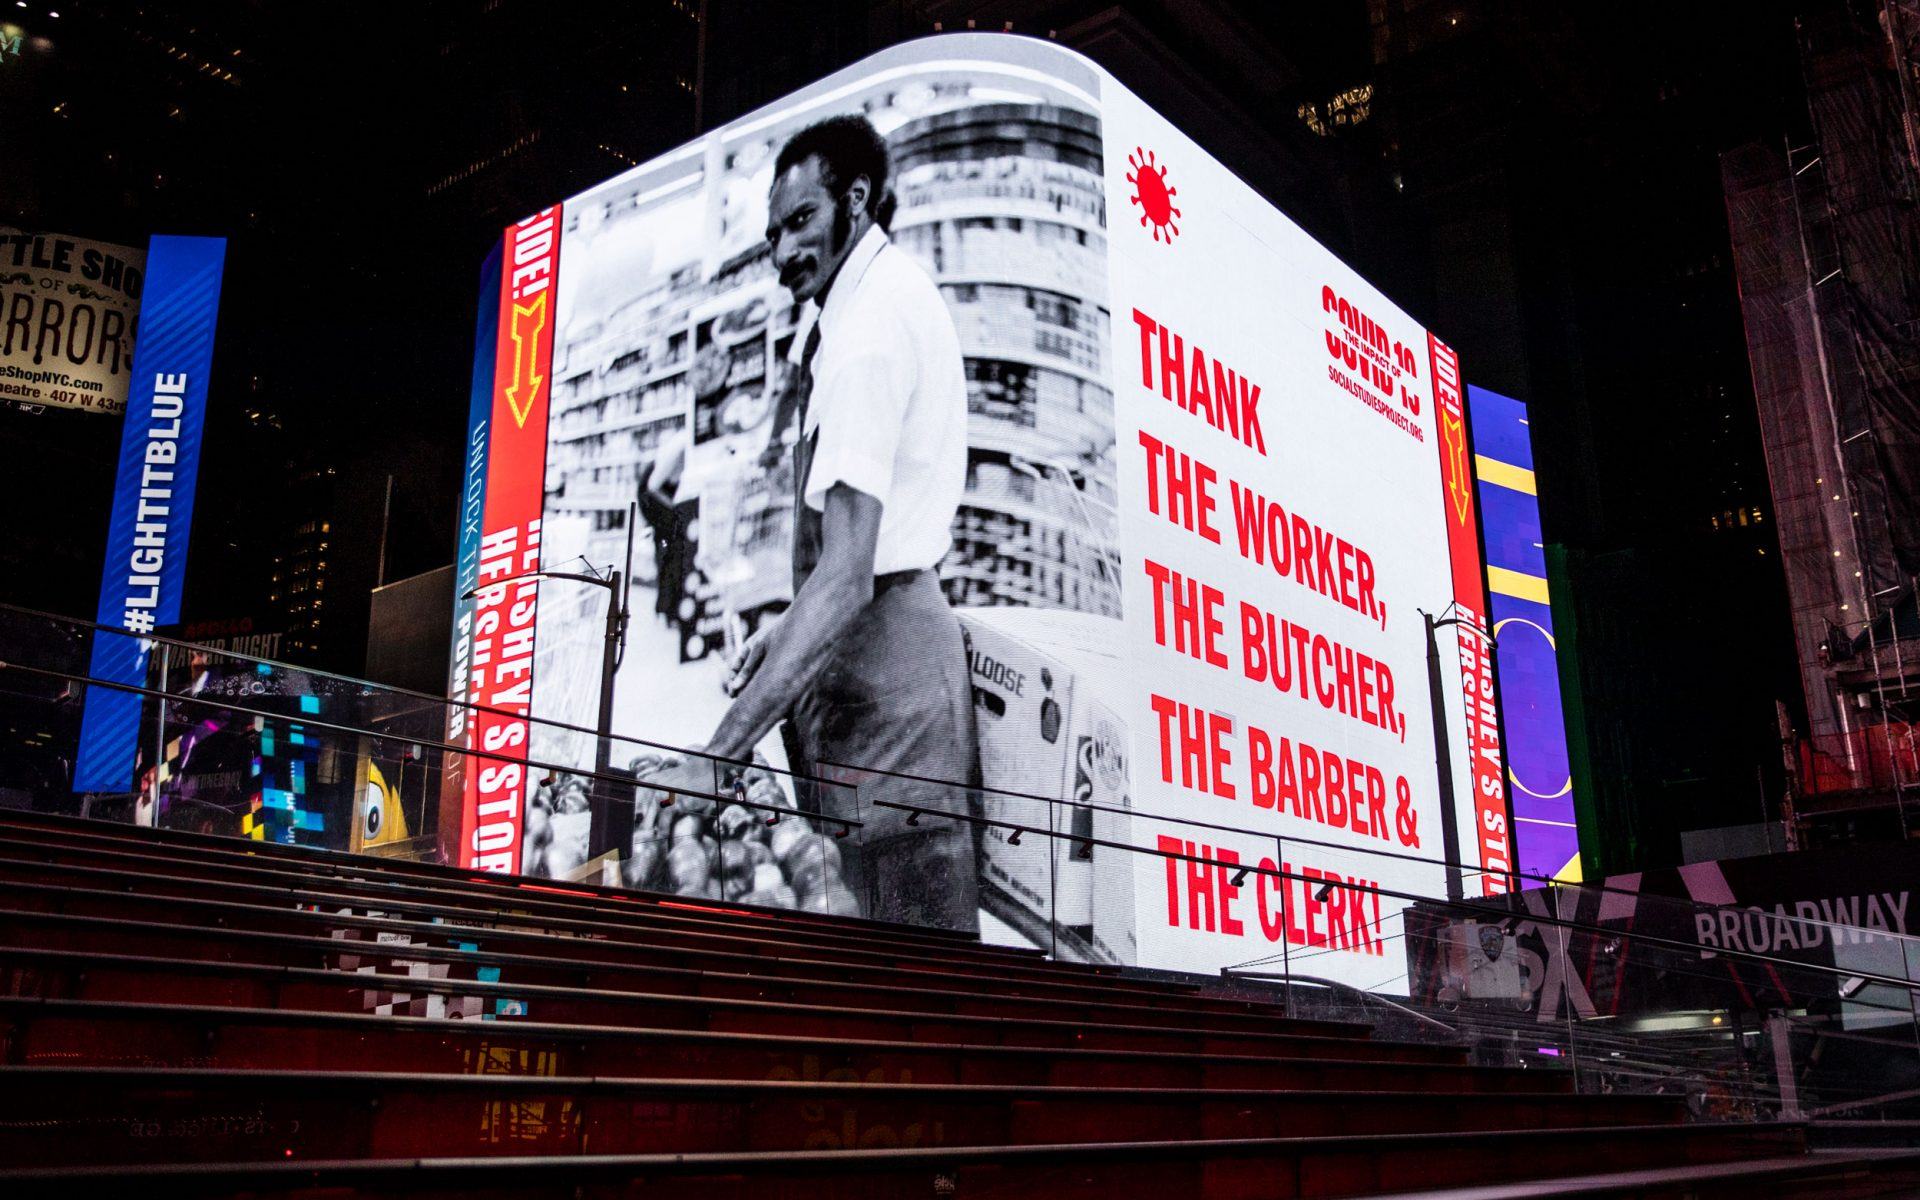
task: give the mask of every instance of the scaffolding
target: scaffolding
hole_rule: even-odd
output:
[[[1911,730],[1920,713],[1909,672],[1920,673],[1920,596],[1914,571],[1920,564],[1920,225],[1920,132],[1913,117],[1920,0],[1835,0],[1798,23],[1811,133],[1774,151],[1751,146],[1723,158],[1736,260],[1807,709],[1792,751],[1794,786],[1787,803],[1803,829],[1824,813],[1890,811],[1902,839],[1919,833],[1908,813],[1909,794],[1919,783]]]

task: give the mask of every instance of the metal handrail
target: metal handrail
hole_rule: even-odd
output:
[[[920,805],[876,799],[867,803],[909,813],[910,823],[924,817],[964,821],[974,825],[1067,840],[1077,846],[1095,846],[1204,865],[1225,871],[1319,886],[1326,880],[1276,867],[1141,846]],[[446,752],[506,763],[513,763],[622,785],[648,786],[645,781],[500,754],[445,742],[359,729],[301,714],[301,724],[338,733],[406,742]],[[289,720],[289,714],[248,707],[223,698],[212,700],[10,662],[0,662],[0,669],[24,671],[35,675],[276,720]],[[1717,957],[1866,981],[1920,993],[1920,981],[1781,958],[1749,951],[1715,948]],[[1560,916],[1525,914],[1528,921],[1607,937],[1626,938],[1696,956],[1702,951],[1697,944],[1594,924]],[[811,813],[748,800],[729,794],[655,788],[766,812],[809,818],[850,831],[865,826],[862,820]],[[1337,887],[1484,917],[1489,911],[1468,901],[1455,901],[1370,884],[1342,882]],[[834,786],[852,786],[831,780],[820,780]]]
[[[1415,1009],[1354,985],[1322,977],[1292,973],[1277,974],[1255,971],[1242,967],[1221,968],[1221,976],[1230,979],[1242,978],[1283,981],[1288,985],[1288,1004],[1291,1009],[1291,985],[1297,982],[1321,986],[1336,992],[1349,992],[1361,998],[1363,1003],[1371,1002],[1413,1019],[1422,1024],[1439,1030],[1451,1037],[1460,1037],[1459,1030]]]
[[[141,633],[93,621],[0,602],[1,612],[217,656],[236,663],[268,667],[336,681],[381,693],[420,701],[433,707],[506,717],[557,730],[599,737],[683,755],[695,753],[677,745],[624,734],[604,734],[598,729],[543,717],[537,718],[506,709],[447,696],[441,696],[333,672],[225,650],[150,633]],[[701,752],[700,757],[742,768],[754,768],[820,783],[832,782],[749,759],[728,758]],[[88,684],[105,687],[117,686],[108,681],[77,677]],[[567,767],[569,773],[584,774],[589,772]],[[167,699],[182,698],[178,693],[166,693]],[[377,734],[376,730],[360,730],[364,733]]]
[[[1318,886],[1327,881],[1279,866],[1269,868],[1262,865],[1059,832],[1053,829],[894,801],[875,799],[867,803],[909,813],[909,824],[924,816],[965,821],[975,825],[1065,839],[1077,846],[1097,846],[1208,866],[1235,874],[1236,879],[1248,875]],[[369,730],[319,719],[313,714],[300,714],[298,720],[309,727],[344,734],[404,742],[454,754],[529,767],[621,785],[649,786],[645,780],[497,753],[434,739]],[[275,720],[289,720],[290,714],[249,707],[229,697],[210,699],[131,684],[125,684],[17,662],[0,662],[0,667],[69,682],[142,695],[176,703],[186,703]],[[1866,981],[1920,994],[1920,981],[1799,961],[1750,951],[1716,947],[1713,952],[1719,958]],[[1562,917],[1553,915],[1507,913],[1502,916],[1521,917],[1537,925],[1553,926],[1605,937],[1628,939],[1697,957],[1702,948],[1694,943]],[[1186,827],[1228,830],[1257,838],[1325,846],[1355,854],[1368,851],[1263,831],[1237,830],[1212,823],[1090,803],[1082,804],[1020,793],[999,793],[1074,807],[1094,808]],[[685,788],[660,789],[768,813],[808,818],[847,832],[866,826],[864,821],[765,804],[722,792],[700,792]],[[1491,910],[1469,901],[1456,901],[1364,883],[1341,881],[1336,887],[1485,918]],[[144,637],[107,626],[0,604],[0,610],[136,637]],[[639,739],[621,739],[731,765],[741,765],[739,760],[723,759]],[[853,768],[866,773],[920,780],[957,788],[964,786],[898,772]],[[517,720],[530,720],[511,711],[447,700],[436,702],[505,715]],[[857,785],[834,779],[778,772],[812,782],[853,789],[858,803]],[[329,675],[351,683],[388,689],[346,676]],[[214,651],[228,658],[259,662],[268,661]],[[397,693],[431,699],[424,694],[391,688]],[[596,736],[596,731],[574,726],[560,726]],[[1900,938],[1891,932],[1874,930],[1876,937]],[[192,648],[192,644],[160,639],[174,645]],[[1433,859],[1413,859],[1428,865],[1437,865]],[[1656,897],[1663,901],[1682,903],[1675,898]],[[744,765],[770,770],[757,762]]]
[[[1096,836],[1065,833],[1030,825],[897,801],[873,799],[861,802],[937,819],[945,819],[1068,841],[1076,847],[1098,847],[1209,866],[1226,872],[1324,886],[1330,881],[1277,866],[1271,868],[1236,860],[1232,861],[1100,838]],[[1331,886],[1485,918],[1498,915],[1618,940],[1657,946],[1697,958],[1704,950],[1696,943],[1552,915],[1494,913],[1467,900],[1456,901],[1365,883],[1342,881]],[[1712,948],[1715,957],[1881,984],[1920,994],[1920,980],[1911,979],[1799,961],[1743,950]]]
[[[1281,838],[1290,845],[1303,845],[1348,854],[1413,863],[1431,867],[1445,867],[1444,860],[1380,848],[1348,845],[1291,833],[1279,834],[1271,830],[1256,830],[1185,816],[1176,816],[1129,807],[974,785],[965,785],[907,772],[820,760],[816,766],[856,776],[872,775],[943,786],[969,792],[1044,803],[1055,808],[1083,809],[1164,822],[1174,825],[1263,839]],[[1602,882],[1566,882],[1518,871],[1490,871],[1462,864],[1461,868],[1468,876],[1493,876],[1526,879],[1551,888],[1570,888],[1585,892],[1617,895],[1699,910],[1717,910],[1728,906],[1681,897],[1614,887]],[[1820,920],[1815,923],[1827,929],[1855,931],[1893,940],[1920,943],[1920,936]]]
[[[1268,830],[1255,830],[1194,818],[1005,789],[963,784],[907,772],[820,760],[819,766],[855,774],[879,775],[977,793],[1045,803],[1054,808],[1084,809],[1166,822],[1175,825],[1263,839],[1282,837],[1288,843],[1373,858],[1444,868],[1445,860],[1372,847],[1352,846],[1295,834],[1280,835]],[[151,634],[136,634],[123,628],[0,602],[0,611],[213,654],[238,662],[258,664],[335,680],[448,708],[504,716],[549,728],[600,738],[600,730],[565,722],[525,716],[509,710],[378,683],[350,676],[212,648]],[[610,740],[748,769],[757,769],[798,780],[858,789],[856,783],[815,774],[810,775],[748,759],[727,758],[631,735],[609,733]],[[1524,879],[1551,887],[1573,887],[1585,892],[1615,894],[1700,910],[1716,910],[1725,906],[1679,897],[1638,892],[1594,882],[1568,883],[1516,870],[1493,872],[1462,864],[1462,870],[1471,875]],[[1823,928],[1861,932],[1898,941],[1920,942],[1920,937],[1819,920]],[[409,743],[434,745],[438,749],[507,761],[522,761],[440,742],[430,743],[409,736]],[[530,763],[546,769],[591,778],[606,778],[589,769]],[[92,686],[119,687],[124,685],[38,668],[43,671]],[[174,700],[193,699],[176,693],[155,692],[125,684],[125,688]],[[353,730],[374,736],[392,737],[375,730]]]
[[[521,766],[613,784],[699,798],[773,814],[811,819],[850,830],[865,826],[860,820],[766,804],[729,792],[705,792],[683,787],[664,787],[635,776],[599,772],[593,769],[567,766],[527,757],[523,758],[413,735],[370,730],[323,720],[314,714],[292,714],[245,706],[228,697],[208,698],[106,680],[0,659],[0,671],[20,671],[34,675],[160,699],[175,705],[193,705],[277,721],[294,721],[305,727],[358,737],[405,743],[447,753]],[[680,754],[735,766],[734,761],[689,751],[675,750]],[[797,775],[793,777],[833,787],[851,786]]]

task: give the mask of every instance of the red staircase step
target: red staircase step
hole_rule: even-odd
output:
[[[1120,1087],[1210,1087],[1321,1090],[1402,1090],[1432,1093],[1563,1094],[1572,1092],[1569,1072],[1462,1065],[927,1042],[838,1039],[750,1033],[441,1019],[396,1020],[371,1015],[120,1002],[0,998],[0,1062],[18,1065],[141,1066],[497,1074],[641,1076],[692,1079],[770,1079]]]
[[[424,918],[465,919],[544,929],[622,931],[629,939],[641,928],[659,940],[705,935],[730,939],[736,948],[764,953],[794,947],[891,962],[918,962],[1024,978],[1116,979],[1118,973],[1037,958],[1028,953],[971,942],[925,943],[846,934],[839,928],[787,925],[777,912],[687,903],[646,893],[608,892],[585,905],[542,883],[521,881],[488,889],[484,883],[455,887],[425,886],[376,877],[319,876],[274,869],[267,855],[236,855],[244,865],[223,866],[216,880],[195,873],[205,867],[173,859],[45,845],[7,845],[0,837],[0,879],[126,888],[154,894],[215,899],[260,900],[293,895],[322,906],[397,913]],[[1189,995],[1192,987],[1138,981],[1129,986]]]
[[[433,864],[223,836],[154,829],[75,818],[48,818],[0,809],[0,847],[46,851],[79,850],[78,862],[132,857],[188,864],[188,874],[206,874],[205,867],[229,864],[237,870],[260,869],[324,880],[376,880],[456,894],[497,898],[504,888],[523,890],[527,901],[604,911],[609,900],[622,907],[692,920],[747,919],[773,923],[781,930],[807,930],[827,937],[939,952],[950,949],[982,951],[1042,970],[1113,972],[1113,967],[1055,962],[1036,948],[981,944],[972,933],[786,909],[774,909],[574,882],[479,872]]]
[[[0,878],[0,909],[105,918],[133,918],[197,929],[213,926],[275,933],[373,940],[379,934],[405,933],[421,944],[471,945],[479,951],[541,955],[577,962],[654,964],[759,975],[810,977],[826,971],[839,979],[886,981],[964,991],[1144,1003],[1168,1010],[1278,1013],[1277,1003],[1203,996],[1194,988],[1164,991],[1136,987],[1124,977],[1012,976],[957,970],[943,964],[859,962],[786,947],[779,956],[711,947],[694,938],[677,947],[520,929],[508,929],[288,907],[282,897],[279,903],[240,903],[83,886],[26,883]],[[1311,1022],[1321,1033],[1364,1035],[1365,1027],[1339,1022]]]
[[[1041,1196],[1046,1200],[1339,1198],[1429,1189],[1423,1200],[1517,1200],[1519,1196],[1870,1197],[1875,1181],[1920,1179],[1920,1154],[1874,1162],[1810,1158],[1799,1125],[1690,1125],[1674,1099],[1574,1094],[1569,1073],[1473,1068],[1462,1046],[1375,1041],[1366,1026],[1289,1019],[1284,1006],[1221,993],[1215,984],[1054,961],[954,934],[206,837],[0,812],[0,1196],[112,1194],[213,1197],[644,1197],[648,1200],[811,1200],[816,1197]]]
[[[356,860],[375,865],[320,873],[287,868],[268,853],[208,852],[222,882],[250,883],[287,890],[310,889],[376,906],[405,904],[472,905],[475,901],[523,919],[598,917],[696,931],[746,933],[765,940],[816,946],[875,949],[937,961],[1016,966],[1046,974],[1082,974],[1086,967],[1044,959],[1035,951],[982,944],[975,940],[891,936],[892,926],[869,928],[851,917],[792,926],[782,912],[707,901],[694,902],[652,893],[586,888],[581,885],[511,877],[503,883],[478,878],[456,881],[419,881],[382,870],[377,859]],[[157,886],[163,878],[189,890],[179,894],[206,894],[213,863],[121,846],[101,847],[20,839],[10,832],[0,836],[0,849],[8,861],[75,868],[129,871]]]
[[[1651,1196],[1683,1196],[1690,1200],[1749,1200],[1758,1194],[1781,1200],[1891,1200],[1920,1195],[1920,1149],[1857,1148],[1843,1151],[1827,1151],[1733,1163],[1585,1173],[1545,1181],[1471,1186],[1373,1196],[1370,1200],[1634,1200]]]
[[[422,1001],[436,996],[455,1008],[468,999],[476,1012],[511,1020],[523,1016],[570,1024],[643,1024],[664,1028],[758,1031],[826,1036],[1245,1054],[1299,1054],[1378,1061],[1460,1062],[1465,1052],[1457,1047],[1239,1030],[1211,1030],[1183,1026],[1175,1013],[1161,1023],[1121,1024],[960,1013],[931,1013],[463,980],[129,955],[112,955],[0,945],[2,994],[279,1008],[331,1012],[379,1012],[385,1015],[439,1015],[431,1011],[413,1012],[396,995]]]
[[[948,988],[931,976],[906,983],[833,980],[828,972],[775,976],[626,963],[577,963],[550,956],[502,953],[407,941],[346,940],[323,936],[255,932],[241,929],[194,929],[143,921],[0,910],[0,944],[110,954],[139,954],[268,965],[329,968],[351,962],[354,968],[403,975],[417,962],[442,966],[441,977],[456,980],[485,977],[555,987],[768,1000],[935,1013],[1018,1016],[1091,1022],[1152,1023],[1175,1016],[1182,1025],[1199,1029],[1345,1036],[1352,1027],[1289,1019],[1278,1010],[1259,1013],[1213,1010],[1132,997],[1136,1002],[1024,995],[1014,988],[1004,995]],[[431,927],[418,927],[418,936],[445,940]]]
[[[1799,1127],[1673,1125],[1474,1133],[1360,1134],[1318,1138],[1153,1141],[1078,1145],[946,1147],[722,1154],[366,1160],[155,1166],[0,1172],[0,1188],[105,1192],[111,1189],[148,1196],[250,1197],[344,1195],[367,1197],[461,1196],[473,1200],[622,1196],[664,1200],[795,1200],[823,1196],[921,1200],[930,1196],[1045,1196],[1049,1200],[1112,1200],[1116,1197],[1161,1196],[1193,1200],[1274,1200],[1351,1197],[1458,1179],[1495,1182],[1566,1174],[1603,1157],[1620,1169],[1742,1161],[1796,1153],[1804,1143]]]
[[[286,868],[318,874],[381,875],[442,884],[485,884],[496,888],[518,877],[478,873],[450,866],[297,845],[257,842],[226,836],[157,828],[83,818],[0,809],[0,841],[19,839],[46,845],[88,845],[106,849],[108,842],[130,852],[163,854],[208,862],[229,862],[237,859],[268,860]],[[892,941],[972,944],[978,939],[960,932],[790,910],[776,910],[782,922],[794,927],[817,926],[835,931],[882,936]],[[526,881],[551,885],[552,894],[587,898],[624,897],[634,894],[627,890],[544,880]],[[767,913],[747,906],[716,903],[711,908]],[[1006,948],[1010,953],[1038,958],[1039,951]]]
[[[0,858],[0,881],[60,879],[103,895],[121,894],[139,898],[204,898],[213,903],[250,903],[294,912],[303,907],[397,924],[418,923],[490,929],[505,933],[531,933],[676,949],[716,949],[759,957],[808,956],[895,969],[983,973],[980,963],[924,958],[906,950],[852,948],[765,937],[757,925],[744,922],[696,929],[673,923],[657,925],[616,910],[592,919],[523,914],[516,909],[496,910],[475,906],[367,897],[312,888],[270,887],[77,867],[51,867]],[[1092,982],[1100,977],[1075,977],[1057,972],[1035,975],[996,964],[991,973],[1015,980]],[[1105,981],[1124,987],[1116,976]]]
[[[1177,1139],[1328,1137],[1363,1128],[1412,1133],[1677,1124],[1684,1111],[1678,1100],[1648,1097],[1454,1095],[1441,1105],[1419,1092],[1296,1092],[1242,1089],[1050,1088],[982,1085],[621,1079],[602,1076],[559,1077],[47,1067],[0,1067],[0,1162],[18,1165],[366,1157],[370,1158],[561,1154],[721,1153],[912,1146],[1008,1146]]]

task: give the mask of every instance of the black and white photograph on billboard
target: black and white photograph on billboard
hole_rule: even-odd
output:
[[[740,781],[744,797],[825,817],[768,823],[758,810],[695,800],[661,808],[662,790],[640,788],[625,885],[948,928],[1085,959],[1132,961],[1132,897],[1095,898],[1096,834],[1127,805],[1125,728],[1097,696],[1119,672],[1121,596],[1103,155],[1096,72],[1036,42],[1033,62],[936,59],[824,82],[566,202],[560,252],[541,554],[550,570],[616,567],[631,581],[629,634],[616,676],[613,728],[761,766]],[[591,729],[598,695],[605,590],[542,585],[535,717]],[[591,814],[583,780],[548,776],[532,801],[522,867],[529,874],[572,877],[587,863]],[[613,764],[663,786],[714,791],[710,762],[621,746]],[[535,722],[531,758],[592,769],[593,736]],[[1009,833],[1018,824],[1082,835],[1084,842]],[[858,821],[855,836],[833,839],[833,817]],[[1109,887],[1132,887],[1125,869],[1105,872]],[[853,784],[811,789],[796,776]]]
[[[480,744],[527,748],[533,789],[518,840],[507,771],[466,790],[460,839],[544,876],[947,929],[1074,959],[1208,973],[1300,948],[1319,974],[1370,988],[1393,975],[1398,892],[1504,888],[1512,847],[1491,669],[1459,360],[1450,347],[1089,60],[1048,42],[976,33],[899,45],[506,230],[478,565],[490,579],[540,566],[473,615],[471,695],[526,712],[485,719]],[[624,640],[605,605],[614,572],[630,595]],[[1442,762],[1436,730],[1452,727],[1462,752]]]

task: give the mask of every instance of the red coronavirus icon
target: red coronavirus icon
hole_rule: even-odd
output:
[[[1156,241],[1163,239],[1170,243],[1180,230],[1174,220],[1180,216],[1182,211],[1171,202],[1178,191],[1167,184],[1165,167],[1157,164],[1153,153],[1137,147],[1128,159],[1132,169],[1126,178],[1136,189],[1130,201],[1141,208],[1140,224],[1150,227]]]

